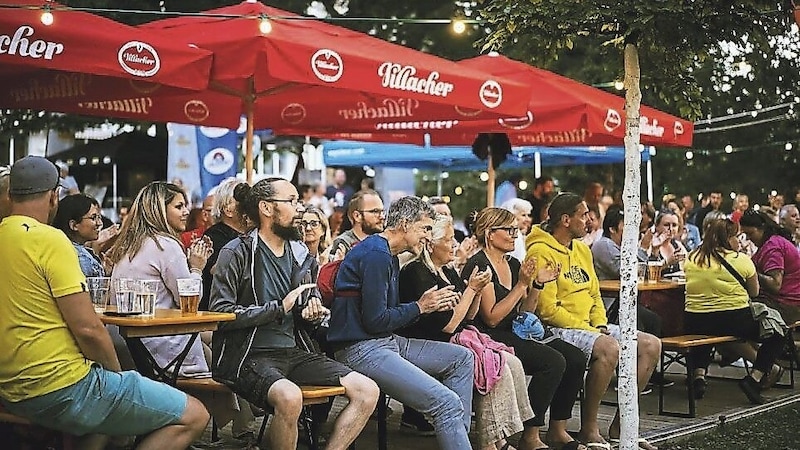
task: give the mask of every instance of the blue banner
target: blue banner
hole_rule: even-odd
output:
[[[237,148],[238,138],[235,130],[207,127],[197,127],[196,136],[202,194],[203,198],[207,196],[210,190],[215,187],[222,181],[229,177],[235,177],[238,171],[238,152]]]

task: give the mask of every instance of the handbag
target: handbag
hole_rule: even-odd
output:
[[[759,324],[759,334],[762,339],[767,338],[773,334],[777,333],[782,336],[786,335],[788,327],[778,311],[765,305],[764,303],[754,301],[750,298],[749,305],[753,319]],[[742,286],[747,291],[746,281],[724,258],[714,250],[713,255],[720,263]]]

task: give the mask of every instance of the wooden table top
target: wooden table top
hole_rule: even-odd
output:
[[[236,315],[232,313],[224,313],[200,311],[196,314],[183,314],[179,309],[156,309],[154,316],[116,316],[105,314],[100,314],[101,321],[105,324],[116,325],[120,327],[120,333],[126,337],[149,337],[191,333],[203,331],[213,331],[217,329],[218,323],[235,320]]]
[[[638,283],[638,290],[641,291],[670,290],[684,289],[686,282],[684,281],[660,280],[659,282],[653,283],[647,281]],[[599,283],[601,292],[619,292],[620,288],[620,280],[600,280]]]

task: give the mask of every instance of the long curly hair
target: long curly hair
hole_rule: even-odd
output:
[[[177,195],[182,196],[185,203],[187,201],[185,192],[177,185],[161,181],[155,181],[144,187],[137,195],[122,226],[117,240],[110,250],[110,258],[115,265],[126,255],[131,259],[137,254],[146,239],[153,239],[159,249],[163,249],[156,238],[160,236],[173,239],[180,243],[179,231],[172,228],[167,222],[167,205],[172,202]]]

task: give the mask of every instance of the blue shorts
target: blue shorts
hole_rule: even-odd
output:
[[[37,397],[14,403],[3,400],[2,404],[11,413],[24,417],[47,428],[54,429],[74,435],[99,434],[118,436],[143,435],[165,426],[177,423],[187,407],[187,395],[173,387],[148,379],[133,371],[119,372],[108,371],[95,364],[83,379],[71,386]]]

